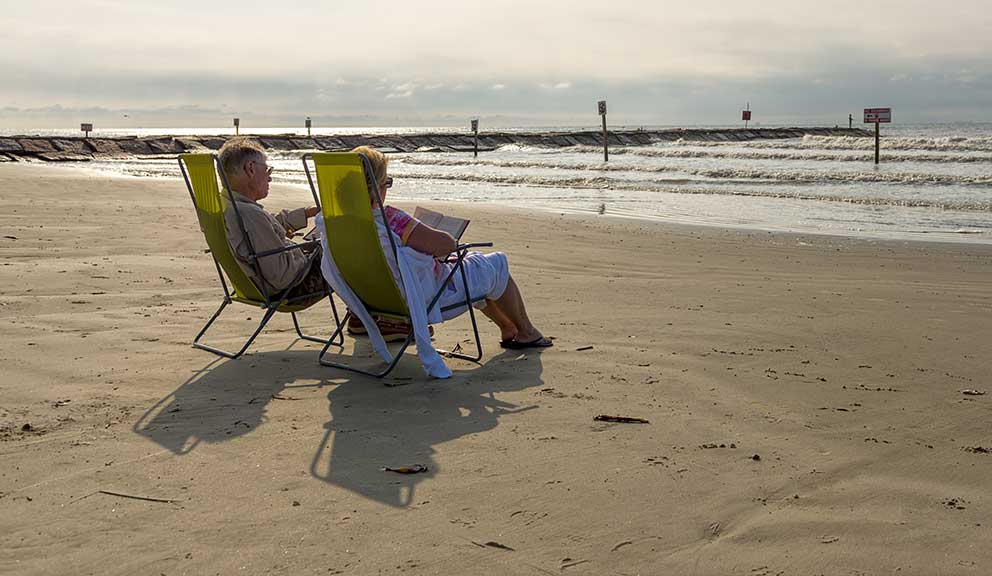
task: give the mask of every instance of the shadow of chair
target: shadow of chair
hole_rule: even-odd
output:
[[[153,441],[177,455],[188,454],[202,442],[213,443],[224,442],[247,434],[265,422],[268,403],[288,386],[301,379],[313,377],[321,369],[314,361],[313,350],[288,350],[250,354],[248,362],[218,358],[195,372],[174,391],[151,406],[132,427],[134,432]]]
[[[531,410],[537,406],[518,406],[496,398],[494,394],[521,390],[541,385],[542,367],[540,353],[527,354],[526,361],[517,360],[522,355],[518,351],[504,353],[487,360],[481,368],[455,372],[451,379],[389,388],[372,385],[368,378],[355,378],[336,386],[328,394],[331,418],[325,425],[325,434],[311,462],[311,474],[315,477],[390,506],[401,507],[414,504],[416,484],[439,473],[440,465],[434,460],[435,446],[468,435],[492,430],[499,425],[502,416]],[[384,474],[381,468],[415,465],[426,465],[427,472],[412,475]],[[486,369],[505,362],[513,362],[515,372],[512,378],[494,378]]]
[[[299,387],[330,387],[328,397],[331,419],[324,424],[324,434],[308,465],[313,477],[390,506],[403,507],[414,502],[416,484],[437,474],[441,466],[433,459],[435,445],[498,427],[501,416],[531,410],[496,398],[495,394],[522,390],[542,384],[541,353],[505,352],[467,370],[455,370],[451,380],[423,380],[419,367],[410,362],[385,381],[370,377],[350,374],[330,380],[327,371],[313,361],[312,350],[287,350],[252,353],[250,362],[217,359],[196,372],[171,393],[154,404],[133,424],[133,431],[178,455],[187,455],[203,443],[222,443],[248,434],[265,423],[268,404],[284,390]],[[414,475],[385,474],[381,467],[424,464],[428,472]],[[512,377],[498,374],[493,368],[512,362]],[[372,353],[366,342],[358,350]]]

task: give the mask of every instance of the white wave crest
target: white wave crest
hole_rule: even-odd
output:
[[[615,179],[607,176],[594,177],[478,174],[470,173],[450,173],[446,174],[404,174],[403,178],[410,179],[474,182],[501,185],[519,185],[543,187],[678,193],[751,197],[784,198],[798,200],[813,200],[866,205],[932,208],[972,212],[992,212],[992,202],[944,200],[921,198],[905,198],[886,196],[860,196],[842,193],[819,192],[815,190],[803,191],[775,189],[764,190],[722,187],[699,187],[707,183],[685,179],[664,179],[641,182]]]
[[[446,167],[477,166],[523,169],[561,169],[604,172],[655,173],[670,173],[674,172],[718,180],[757,180],[790,183],[862,183],[869,182],[920,185],[992,185],[992,175],[955,175],[900,171],[851,171],[779,170],[731,167],[723,168],[698,168],[665,165],[639,166],[608,164],[603,162],[587,163],[564,160],[537,161],[531,160],[476,160],[453,157],[411,157],[403,158],[403,163],[411,165],[440,166]]]
[[[495,152],[511,152],[537,154],[554,154],[559,153],[561,149],[518,144],[512,143],[514,144],[507,144],[497,147]]]
[[[745,146],[752,149],[808,149],[831,150],[874,150],[874,139],[865,137],[806,135],[799,139],[774,140],[768,141],[729,142],[679,141],[672,143],[658,143],[655,147],[677,146],[712,147]],[[882,135],[882,147],[886,150],[901,150],[977,152],[992,152],[992,136],[962,137],[907,137]]]

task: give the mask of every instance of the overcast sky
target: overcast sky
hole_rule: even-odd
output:
[[[893,106],[896,122],[992,120],[992,12],[988,0],[917,1],[895,0],[622,1],[457,0],[391,1],[173,2],[137,0],[35,0],[0,4],[0,128],[69,127],[89,119],[105,127],[228,126],[233,115],[250,125],[295,126],[308,114],[320,125],[462,125],[469,116],[480,116],[487,125],[595,125],[597,99],[608,99],[611,124],[734,124],[747,101],[763,123],[841,123],[865,106]]]

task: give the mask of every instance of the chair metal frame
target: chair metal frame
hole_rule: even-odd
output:
[[[330,304],[335,323],[341,322],[333,299],[333,290],[325,284],[325,290],[292,297],[288,295],[299,282],[270,297],[259,263],[259,259],[291,250],[320,245],[318,241],[299,243],[272,250],[256,253],[247,232],[227,177],[216,154],[210,154],[214,165],[215,173],[218,174],[236,215],[236,219],[247,244],[252,267],[258,277],[264,280],[260,284],[249,279],[263,297],[262,301],[236,299],[236,291],[228,286],[222,267],[214,254],[209,248],[224,294],[221,305],[197,334],[193,342],[193,347],[211,352],[222,357],[236,359],[244,354],[274,314],[284,306],[291,306],[296,302],[326,294]],[[261,320],[249,338],[237,352],[231,352],[199,342],[200,340],[229,304],[236,301],[258,306],[265,311]],[[325,349],[332,345],[343,346],[344,334],[332,336],[329,340],[305,334],[301,329],[295,312],[311,307],[314,303],[299,310],[290,311],[295,331],[300,339],[325,344]],[[200,210],[184,160],[184,155],[179,155],[178,160],[179,166],[195,209]]]
[[[436,306],[448,283],[457,271],[460,275],[466,296],[465,301],[443,307],[440,311],[446,311],[464,306],[468,309],[476,345],[476,354],[472,355],[447,350],[437,349],[439,354],[475,362],[481,360],[483,353],[473,303],[484,300],[484,296],[473,299],[470,294],[463,262],[470,249],[482,247],[493,247],[492,242],[458,244],[455,250],[447,257],[446,261],[454,264],[426,309],[427,314]],[[331,344],[326,344],[318,356],[319,363],[324,366],[328,366],[379,378],[386,376],[392,371],[415,338],[412,329],[394,356],[392,362],[381,371],[370,371],[346,364],[328,360],[324,358]],[[373,170],[368,158],[361,154],[357,154],[361,159],[367,190],[374,195],[382,222],[388,222],[385,210],[374,176]],[[322,203],[308,163],[313,159],[313,153],[306,153],[302,158],[304,168],[315,203],[322,211]],[[328,342],[342,336],[344,328],[352,314],[350,310],[340,322]],[[396,313],[374,310],[359,297],[370,316],[396,317]],[[398,249],[392,234],[387,234],[394,259],[398,263]],[[402,271],[396,270],[397,274],[402,278]],[[391,276],[389,281],[395,281]]]

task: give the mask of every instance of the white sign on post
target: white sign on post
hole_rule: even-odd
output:
[[[891,123],[891,108],[864,108],[864,118],[863,123],[870,123],[874,124],[885,123]]]
[[[867,124],[875,124],[875,146],[874,163],[877,165],[880,161],[880,123],[891,123],[891,108],[886,107],[884,108],[864,108],[864,118],[863,122]]]
[[[598,111],[599,115],[606,115],[607,113],[607,108],[606,101],[602,100],[598,102]]]

